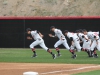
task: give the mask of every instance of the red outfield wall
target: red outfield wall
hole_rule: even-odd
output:
[[[53,17],[48,16],[42,17],[37,17],[39,16],[35,17],[25,17],[21,16],[23,17],[19,16],[21,17],[17,17],[11,16],[13,17],[0,17],[0,19],[100,19],[100,16],[74,16],[66,17],[68,16],[62,17],[63,16],[59,17],[61,16],[57,17],[55,16]]]

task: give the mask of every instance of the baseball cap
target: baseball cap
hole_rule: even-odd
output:
[[[66,30],[65,29],[64,33],[68,33],[70,31]]]
[[[78,30],[81,32],[83,32],[83,30],[81,29]]]
[[[50,29],[51,30],[53,28],[55,28],[55,26],[51,26]]]
[[[27,28],[26,31],[31,31],[31,29],[29,28]]]
[[[77,30],[74,32],[78,33],[81,31]]]
[[[83,32],[88,31],[85,29],[83,29]]]

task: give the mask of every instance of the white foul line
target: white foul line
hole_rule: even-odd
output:
[[[42,75],[50,74],[62,72],[75,71],[86,69],[93,68],[100,67],[100,65],[96,65],[98,66],[92,66],[79,68],[68,70],[64,70],[54,71],[50,72],[40,73]]]

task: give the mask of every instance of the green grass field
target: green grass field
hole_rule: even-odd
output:
[[[61,50],[61,52],[62,56],[58,58],[54,59],[52,59],[52,56],[47,52],[45,50],[39,49],[36,50],[38,57],[34,58],[31,58],[31,57],[33,54],[31,50],[29,49],[14,48],[1,48],[0,51],[0,62],[5,62],[20,63],[56,63],[61,64],[59,63],[72,64],[100,64],[100,58],[90,58],[86,55],[88,54],[84,52],[77,52],[75,53],[79,56],[75,59],[72,59],[71,57],[71,53],[69,51],[65,50]],[[98,69],[97,71],[93,71],[84,73],[74,74],[75,75],[100,75],[100,71]],[[51,50],[55,53],[58,53],[54,50]],[[100,55],[100,52],[97,51],[98,55]]]
[[[51,55],[47,52],[44,50],[40,49],[36,50],[38,57],[35,58],[31,58],[32,54],[33,54],[31,50],[29,49],[20,49],[22,48],[18,49],[17,48],[13,49],[15,48],[10,49],[12,48],[8,48],[4,49],[6,48],[2,49],[1,47],[0,52],[0,62],[10,62],[25,63],[59,63],[74,64],[100,64],[100,58],[90,58],[86,55],[88,54],[84,52],[76,52],[77,56],[78,55],[76,59],[72,59],[71,57],[71,53],[69,51],[65,50],[61,50],[61,52],[62,56],[56,59],[52,59]],[[51,50],[55,53],[58,53],[54,50]],[[98,55],[100,55],[100,52],[97,51]]]
[[[96,70],[98,71],[92,71],[83,73],[73,74],[74,75],[100,75],[100,70]]]

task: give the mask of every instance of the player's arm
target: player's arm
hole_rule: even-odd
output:
[[[61,40],[64,40],[64,36],[61,30],[58,30],[57,32],[60,36],[61,34]]]
[[[94,40],[95,39],[97,44],[98,44],[99,36],[94,36]]]
[[[37,33],[41,36],[40,37],[44,38],[43,37],[42,33],[38,32],[40,31],[35,30],[34,34],[35,33]]]
[[[28,40],[32,40],[32,37],[28,36],[27,37]]]
[[[56,35],[49,34],[49,37],[56,37]]]
[[[61,36],[61,40],[63,40],[63,36]]]
[[[82,38],[84,38],[88,41],[90,40],[83,35]]]
[[[61,39],[61,40],[65,40],[65,39],[62,34]]]
[[[73,39],[74,38],[70,37],[71,45],[73,45],[74,44]]]
[[[44,36],[39,32],[38,33],[43,39]]]
[[[90,47],[92,45],[93,41],[91,39],[91,42]]]

